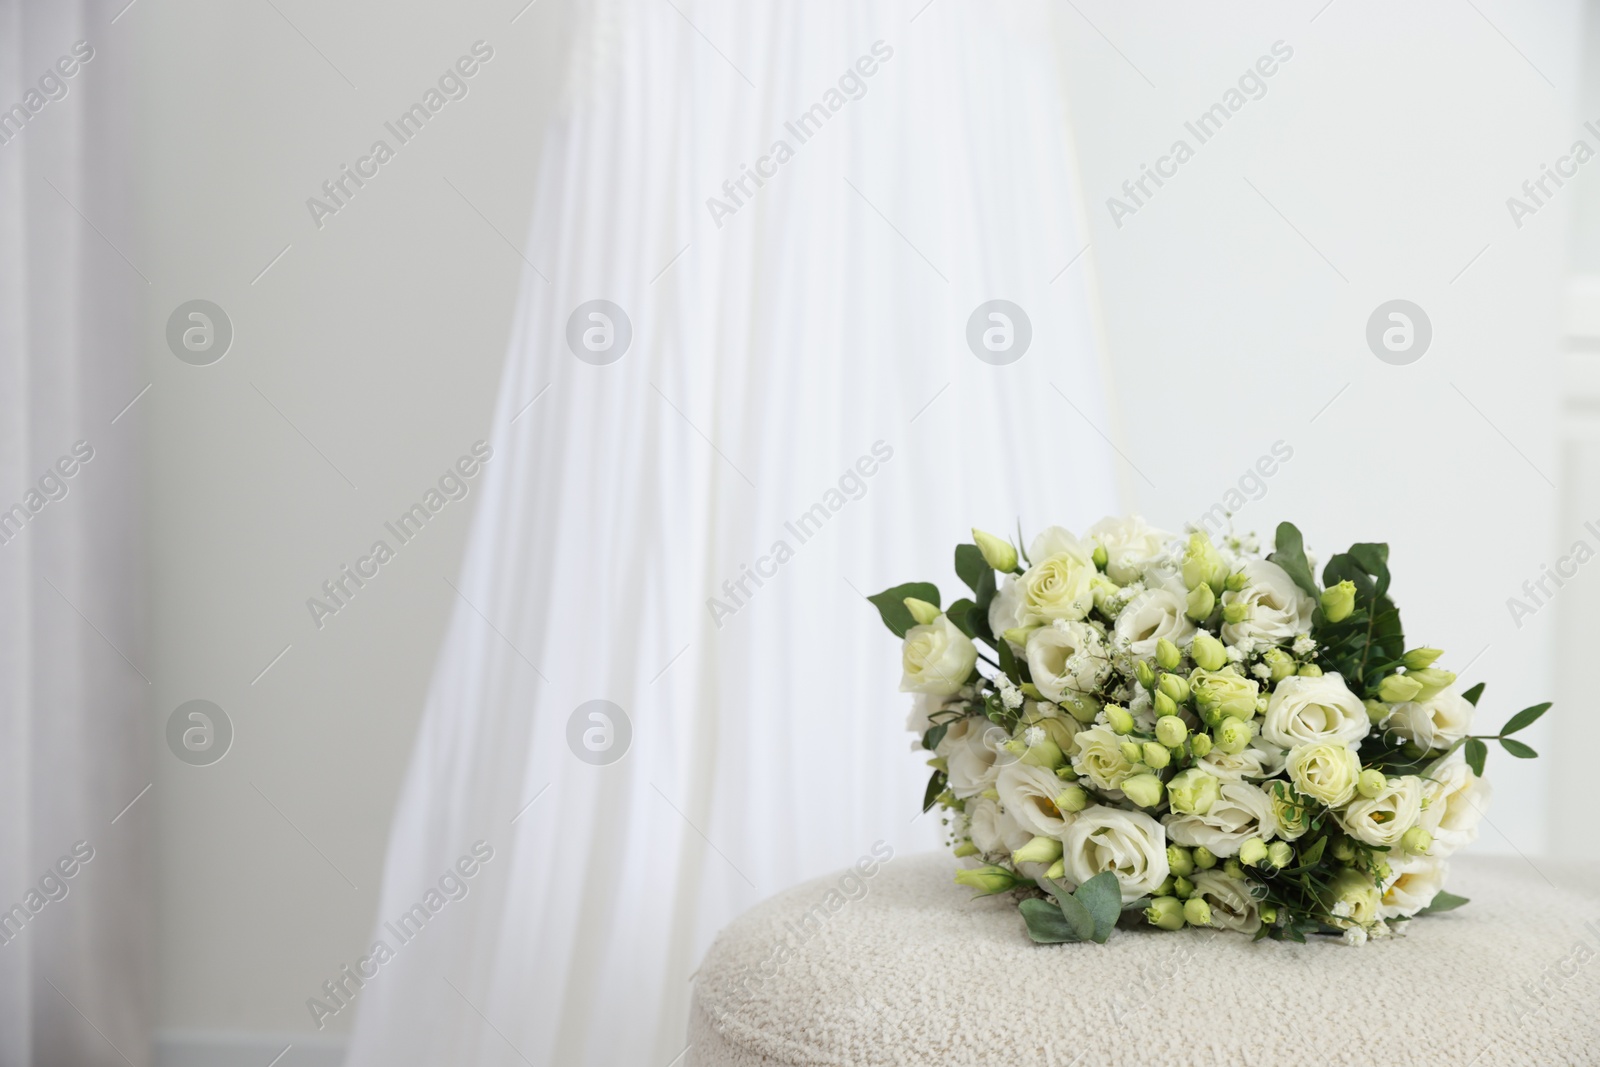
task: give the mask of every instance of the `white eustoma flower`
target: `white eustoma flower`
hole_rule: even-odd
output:
[[[1107,557],[1106,574],[1119,585],[1126,585],[1140,578],[1146,565],[1163,553],[1164,545],[1176,535],[1149,526],[1141,516],[1120,517],[1106,517],[1089,528],[1086,536],[1104,548]]]
[[[1453,685],[1425,701],[1410,701],[1395,705],[1386,726],[1407,739],[1429,749],[1446,748],[1466,735],[1470,729],[1475,709]]]
[[[1347,833],[1370,845],[1397,848],[1404,833],[1418,824],[1422,809],[1422,780],[1414,775],[1388,779],[1383,789],[1374,797],[1357,796],[1343,812],[1336,812],[1336,817]]]
[[[1480,821],[1492,795],[1492,789],[1489,782],[1473,774],[1458,752],[1434,773],[1433,780],[1424,782],[1423,791],[1425,804],[1418,824],[1434,838],[1430,854],[1437,857],[1446,856],[1477,839]]]
[[[1101,805],[1084,808],[1062,834],[1064,867],[1069,877],[1079,885],[1105,870],[1114,872],[1121,886],[1123,902],[1128,902],[1155,892],[1170,874],[1166,837],[1161,824],[1147,815]]]
[[[1061,621],[1034,631],[1029,637],[1026,648],[1027,659],[1033,682],[1047,700],[1059,701],[1068,693],[1088,695],[1097,691],[1110,673],[1111,662],[1100,633],[1088,623]]]
[[[1095,725],[1081,731],[1075,737],[1076,751],[1072,759],[1074,770],[1102,791],[1119,791],[1123,781],[1133,773],[1133,765],[1120,750],[1123,739],[1107,725]]]
[[[1116,646],[1127,649],[1137,657],[1148,658],[1155,655],[1158,642],[1164,638],[1181,647],[1186,647],[1195,635],[1196,625],[1185,615],[1186,601],[1179,593],[1163,588],[1151,588],[1140,594],[1128,603],[1117,616],[1113,630]]]
[[[973,642],[942,613],[932,623],[910,627],[905,636],[902,653],[903,676],[900,687],[902,691],[946,695],[953,694],[964,685],[976,662],[977,652]]]
[[[1362,701],[1349,691],[1339,673],[1329,673],[1317,677],[1291,676],[1280,681],[1270,697],[1261,735],[1271,743],[1287,749],[1306,744],[1334,742],[1350,745],[1358,743],[1370,731],[1371,725]]]
[[[1236,781],[1244,779],[1264,779],[1273,777],[1284,769],[1287,757],[1286,750],[1265,740],[1259,736],[1252,739],[1249,747],[1237,753],[1230,754],[1214,748],[1198,762],[1199,768],[1223,781]]]
[[[1398,917],[1410,917],[1433,900],[1434,896],[1444,888],[1447,865],[1442,858],[1430,855],[1412,855],[1404,858],[1390,860],[1391,874],[1384,887],[1378,910],[1379,918],[1386,920]]]
[[[1189,876],[1194,885],[1193,896],[1204,898],[1210,907],[1213,926],[1253,935],[1261,926],[1258,904],[1251,895],[1247,882],[1228,876],[1220,868],[1195,872]]]
[[[1053,799],[1061,794],[1064,784],[1052,771],[1036,766],[1019,762],[1002,769],[995,785],[1003,809],[1012,815],[1022,827],[1039,836],[1058,837],[1074,816],[1062,814]]]
[[[986,857],[1001,854],[1007,855],[1026,844],[1034,835],[1020,824],[1011,814],[1002,810],[999,804],[985,796],[967,802],[968,829],[973,843]]]
[[[1164,820],[1168,835],[1174,842],[1189,847],[1204,846],[1217,856],[1223,858],[1235,856],[1244,841],[1253,837],[1268,839],[1276,836],[1277,828],[1269,797],[1263,790],[1248,782],[1235,781],[1221,783],[1219,798],[1204,815],[1168,815]]]
[[[949,786],[955,796],[963,799],[974,796],[994,786],[1000,767],[1013,761],[1015,757],[1001,747],[1008,738],[1005,730],[982,717],[967,717],[951,725],[935,751],[936,755],[945,759]]]
[[[1246,647],[1246,641],[1276,644],[1286,643],[1310,629],[1316,601],[1295,584],[1292,578],[1279,566],[1271,561],[1257,559],[1245,563],[1242,568],[1247,583],[1241,591],[1225,591],[1220,598],[1224,607],[1241,603],[1248,608],[1247,617],[1241,622],[1224,624],[1221,633],[1225,644]]]
[[[988,608],[988,619],[991,631],[998,639],[1008,631],[1024,626],[1024,603],[1023,586],[1016,575],[1006,577],[997,590]],[[1020,646],[1008,641],[1015,652],[1022,653]]]

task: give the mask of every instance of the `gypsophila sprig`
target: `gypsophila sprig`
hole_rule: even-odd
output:
[[[1253,536],[1170,535],[1134,517],[1102,519],[1081,538],[1052,526],[1024,546],[982,531],[955,549],[955,572],[972,592],[943,607],[938,587],[924,581],[899,585],[869,598],[902,644],[902,690],[915,694],[910,725],[932,758],[923,809],[944,808],[961,883],[985,895],[1013,893],[1030,937],[1042,943],[1104,941],[1118,922],[1169,931],[1197,925],[1304,943],[1308,934],[1338,935],[1351,946],[1393,934],[1401,922],[1468,903],[1443,889],[1449,855],[1473,841],[1490,789],[1482,777],[1490,740],[1518,759],[1538,754],[1513,736],[1549,710],[1548,702],[1517,712],[1496,735],[1470,733],[1483,685],[1460,691],[1438,648],[1407,647],[1399,612],[1391,598],[1387,544],[1358,544],[1328,560],[1319,580],[1298,528],[1283,522],[1264,557]]]

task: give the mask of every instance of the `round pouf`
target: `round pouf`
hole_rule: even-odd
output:
[[[971,890],[952,883],[956,861],[943,853],[901,857],[801,885],[753,908],[718,935],[697,974],[686,1061],[694,1067],[777,1067],[992,1064],[1014,1067],[1092,1067],[1116,1064],[1322,1064],[1535,1065],[1600,1063],[1600,901],[1590,877],[1513,857],[1467,856],[1452,859],[1449,889],[1472,900],[1459,910],[1402,924],[1404,935],[1354,947],[1320,936],[1301,946],[1209,930],[1117,930],[1107,944],[1035,945],[1009,896],[971,900]]]

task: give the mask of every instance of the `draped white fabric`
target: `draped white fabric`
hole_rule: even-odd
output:
[[[0,943],[0,1067],[71,1067],[149,1062],[151,924],[148,799],[117,816],[150,781],[140,638],[137,408],[112,422],[143,386],[132,331],[135,300],[146,283],[115,246],[132,249],[125,180],[118,176],[125,142],[123,59],[101,37],[112,12],[78,0],[0,0],[0,108],[21,102],[27,111],[0,119],[0,425]],[[86,64],[72,48],[80,41],[95,50]]]
[[[587,7],[576,30],[568,99],[543,151],[524,286],[499,399],[491,458],[449,628],[395,820],[375,936],[395,952],[360,989],[351,1067],[405,1064],[671,1064],[683,1051],[691,972],[717,929],[740,910],[798,880],[852,863],[881,840],[901,852],[937,844],[937,819],[917,817],[928,768],[908,750],[896,644],[860,595],[922,576],[939,580],[947,602],[960,595],[949,552],[973,524],[1004,532],[1057,519],[1080,528],[1118,507],[1112,406],[1098,361],[1066,110],[1051,18],[1044,4],[790,2],[718,5],[612,0]],[[980,362],[966,344],[967,320],[980,303],[1000,297],[1022,306],[1032,324],[1031,348],[1010,366]],[[609,366],[580,361],[566,344],[569,314],[594,298],[616,302],[632,323],[631,347]],[[616,702],[632,722],[631,746],[619,762],[594,767],[568,748],[569,715],[595,698]],[[402,946],[390,929],[479,838],[495,850],[469,888]],[[803,142],[786,125],[820,102],[828,113]],[[758,164],[771,177],[731,198],[722,185]],[[760,165],[781,139],[793,158]],[[708,197],[735,208],[714,220]]]

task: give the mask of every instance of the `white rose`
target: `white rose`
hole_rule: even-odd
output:
[[[1224,858],[1236,855],[1244,841],[1253,837],[1269,839],[1275,836],[1277,828],[1269,797],[1263,790],[1248,782],[1237,781],[1221,783],[1219,798],[1205,815],[1168,815],[1164,820],[1168,834],[1176,843],[1189,847],[1204,846],[1217,856]]]
[[[1093,546],[1086,543],[1064,528],[1057,526],[1051,526],[1040,531],[1029,545],[1029,559],[1035,563],[1054,555],[1068,554],[1092,564]]]
[[[902,653],[903,675],[900,687],[902,691],[946,695],[953,694],[964,685],[976,662],[977,652],[973,642],[942,614],[933,623],[914,626],[906,633]]]
[[[1026,652],[1033,683],[1048,700],[1059,701],[1068,693],[1091,694],[1098,690],[1111,671],[1111,662],[1100,633],[1086,622],[1058,622],[1034,631],[1028,638]]]
[[[1378,917],[1385,920],[1411,916],[1431,902],[1436,894],[1442,890],[1448,866],[1443,859],[1433,856],[1410,856],[1402,860],[1391,861],[1391,876],[1380,900]]]
[[[1435,780],[1424,782],[1425,805],[1418,823],[1434,838],[1430,854],[1436,857],[1445,856],[1475,841],[1478,836],[1479,823],[1493,793],[1489,782],[1473,774],[1458,753],[1436,772]]]
[[[1098,788],[1105,791],[1117,791],[1125,779],[1133,773],[1133,765],[1121,752],[1122,738],[1107,725],[1096,725],[1081,731],[1075,737],[1076,751],[1072,759],[1074,770]]]
[[[1222,638],[1227,645],[1242,645],[1247,641],[1283,644],[1310,630],[1315,601],[1295,584],[1292,578],[1278,565],[1268,560],[1251,560],[1241,567],[1247,582],[1242,590],[1223,592],[1221,600],[1224,607],[1241,602],[1249,608],[1245,621],[1222,625]]]
[[[1402,736],[1428,749],[1446,748],[1466,735],[1470,729],[1475,708],[1452,686],[1424,701],[1411,701],[1395,705],[1392,714],[1386,725]]]
[[[1186,600],[1170,589],[1148,589],[1131,600],[1117,616],[1113,631],[1117,646],[1126,648],[1139,658],[1154,657],[1159,640],[1164,638],[1181,647],[1187,646],[1195,634],[1196,626],[1185,614]]]
[[[935,750],[936,755],[945,759],[949,786],[955,796],[963,799],[977,795],[994,785],[1001,765],[1016,759],[1007,750],[1004,762],[1000,760],[1001,746],[1009,737],[1005,730],[982,717],[968,717],[952,724]]]
[[[979,797],[966,803],[969,832],[974,846],[987,857],[1002,854],[1007,855],[1026,844],[1034,835],[1020,825],[1014,817],[1003,811],[996,802],[985,797]]]
[[[1244,779],[1264,779],[1273,777],[1283,770],[1287,759],[1287,751],[1258,737],[1252,739],[1249,747],[1237,753],[1230,754],[1214,748],[1197,763],[1201,769],[1223,781],[1236,781]]]
[[[1058,837],[1073,817],[1062,815],[1053,800],[1061,794],[1065,784],[1050,770],[1019,762],[1002,768],[995,785],[1002,807],[1024,828],[1039,836]]]
[[[1121,518],[1107,517],[1089,528],[1086,535],[1104,549],[1107,557],[1106,572],[1111,579],[1122,586],[1140,578],[1146,564],[1160,556],[1166,543],[1174,538],[1173,534],[1150,527],[1140,515]]]
[[[1031,566],[1015,582],[1007,581],[1006,586],[1016,585],[1008,597],[1020,598],[1018,603],[1009,603],[998,613],[991,602],[991,628],[998,614],[1000,622],[1012,622],[1008,628],[1046,623],[1059,619],[1073,621],[1084,618],[1093,607],[1094,579],[1098,573],[1092,561],[1092,549],[1060,527],[1051,527],[1036,537],[1030,549]]]
[[[1195,886],[1193,895],[1205,899],[1210,906],[1213,926],[1253,935],[1260,927],[1259,910],[1246,882],[1228,876],[1219,869],[1196,871],[1189,876]]]
[[[1286,766],[1297,791],[1330,807],[1340,807],[1347,803],[1355,794],[1362,769],[1358,755],[1346,745],[1334,741],[1296,747],[1289,754]]]
[[[1349,691],[1339,674],[1330,673],[1318,677],[1292,676],[1280,680],[1270,697],[1261,735],[1274,744],[1289,749],[1305,744],[1332,742],[1355,745],[1369,732],[1371,725],[1362,701]]]
[[[1167,841],[1162,826],[1148,815],[1096,804],[1080,812],[1062,836],[1064,868],[1069,877],[1079,885],[1103,871],[1113,871],[1117,876],[1125,903],[1155,892],[1170,873],[1166,851]]]
[[[1017,576],[1007,576],[997,589],[988,609],[988,619],[991,632],[999,639],[1006,631],[1024,626],[1024,605],[1023,588]],[[1013,650],[1021,651],[1017,645],[1011,643]]]
[[[1356,797],[1343,812],[1336,813],[1336,818],[1349,834],[1370,845],[1397,848],[1404,833],[1418,824],[1421,814],[1422,780],[1415,775],[1388,779],[1383,789],[1373,798]]]

